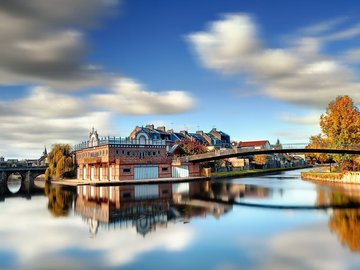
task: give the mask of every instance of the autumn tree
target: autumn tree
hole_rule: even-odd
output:
[[[356,144],[360,144],[360,114],[358,108],[354,104],[352,100],[349,96],[338,96],[335,101],[330,102],[328,106],[325,114],[321,115],[320,122],[320,126],[323,132],[326,136],[333,147],[338,147]]]
[[[188,155],[199,154],[207,152],[207,150],[206,146],[195,140],[186,139],[179,142],[180,147],[183,149],[185,155]]]
[[[266,165],[268,158],[267,160],[267,155],[263,154],[259,154],[261,155],[255,155],[253,158],[253,162],[257,168],[264,168],[265,164]]]
[[[309,149],[329,148],[329,141],[320,134],[309,137],[311,138],[310,139],[310,143],[304,148]],[[328,155],[323,153],[308,153],[304,156],[306,156],[306,160],[311,163],[315,163],[315,162],[319,163],[323,163],[331,161]]]
[[[325,142],[328,148],[338,148],[351,147],[360,144],[360,113],[358,108],[354,104],[351,98],[345,95],[346,96],[338,96],[334,101],[330,102],[325,113],[320,118],[320,125],[322,132],[320,135],[311,137],[308,147],[317,146],[323,147],[323,143]],[[341,168],[343,164],[347,163],[352,164],[357,161],[352,156],[346,155],[331,155],[332,159],[340,166],[337,167]]]
[[[73,176],[75,168],[71,154],[71,149],[70,145],[66,144],[55,144],[52,149],[48,155],[48,160],[49,166],[45,172],[45,176],[46,180],[67,176]]]

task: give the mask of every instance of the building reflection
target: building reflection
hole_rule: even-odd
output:
[[[75,213],[82,217],[89,227],[90,236],[95,236],[100,228],[106,230],[110,229],[135,228],[138,233],[144,236],[154,231],[158,228],[166,228],[170,222],[174,223],[179,222],[188,223],[194,218],[204,218],[211,216],[217,219],[233,209],[231,202],[235,201],[239,201],[241,197],[255,197],[259,198],[267,196],[268,191],[267,189],[250,186],[220,183],[212,183],[209,181],[201,181],[199,182],[190,182],[142,185],[105,186],[101,187],[91,186],[86,185],[77,187],[77,193],[74,205]]]

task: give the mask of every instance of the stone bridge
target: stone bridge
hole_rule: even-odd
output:
[[[31,181],[35,179],[38,176],[45,173],[47,166],[36,166],[32,167],[0,167],[0,182],[6,182],[11,174],[17,174],[21,176],[21,180],[24,181]]]

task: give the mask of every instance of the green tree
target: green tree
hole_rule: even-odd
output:
[[[49,166],[45,172],[45,176],[46,180],[63,177],[65,176],[68,177],[74,176],[75,168],[71,154],[71,149],[70,145],[66,144],[55,144],[52,149],[48,155],[48,160]]]

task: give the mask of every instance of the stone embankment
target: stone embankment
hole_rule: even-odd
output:
[[[360,184],[360,172],[356,172],[336,173],[329,173],[309,172],[303,172],[302,174],[301,172],[301,177],[303,180],[320,181],[328,182],[341,183]]]

